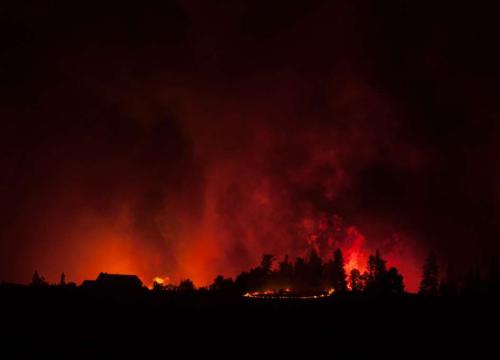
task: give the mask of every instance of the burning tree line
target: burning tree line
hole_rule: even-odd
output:
[[[153,292],[179,292],[186,293],[198,291],[232,295],[239,295],[257,293],[286,294],[341,294],[400,295],[404,293],[405,287],[403,277],[395,267],[387,267],[387,262],[378,250],[368,258],[366,270],[361,273],[358,269],[354,268],[347,274],[342,249],[336,249],[331,259],[324,261],[313,248],[307,258],[297,257],[293,263],[287,255],[275,266],[275,255],[263,254],[260,265],[238,275],[235,279],[218,275],[210,286],[197,289],[191,279],[184,279],[177,285],[167,283],[153,282]],[[484,296],[495,298],[500,298],[500,269],[497,259],[493,258],[482,271],[476,266],[459,277],[441,278],[436,254],[430,252],[422,266],[422,277],[419,289],[419,294],[432,297],[436,296],[449,297],[465,295]],[[35,270],[30,286],[37,288],[53,287],[68,288],[78,288],[74,282],[66,282],[66,276],[62,272],[59,284],[51,285]]]
[[[277,264],[277,268],[273,270],[275,258],[272,254],[263,254],[260,265],[238,275],[234,281],[230,278],[226,278],[221,275],[217,276],[210,288],[212,291],[243,293],[267,290],[276,292],[291,291],[302,294],[334,292],[338,294],[353,292],[363,292],[377,294],[402,294],[404,290],[403,277],[395,267],[387,268],[385,259],[383,259],[379,251],[369,257],[367,271],[362,273],[357,269],[352,269],[349,276],[346,272],[344,258],[340,248],[335,251],[332,259],[324,262],[314,249],[310,251],[307,259],[299,257],[292,263],[287,255]]]
[[[368,258],[366,270],[362,272],[355,268],[347,273],[341,248],[335,251],[332,258],[324,262],[313,248],[306,259],[299,257],[293,262],[286,255],[274,268],[275,256],[268,254],[263,255],[260,265],[247,271],[240,273],[234,280],[221,275],[217,276],[208,288],[200,288],[200,290],[224,294],[242,295],[248,293],[256,292],[280,294],[284,292],[326,294],[332,291],[336,294],[364,294],[380,296],[395,295],[402,295],[405,291],[404,278],[395,267],[388,267],[387,262],[378,250]],[[425,260],[422,269],[422,276],[419,288],[419,294],[426,297],[477,296],[496,298],[500,297],[500,266],[494,257],[482,272],[476,267],[470,269],[460,276],[446,278],[441,276],[437,258],[434,253],[430,252]],[[158,291],[171,290],[185,291],[195,289],[194,284],[188,279],[180,282],[179,286],[154,283],[154,289]]]

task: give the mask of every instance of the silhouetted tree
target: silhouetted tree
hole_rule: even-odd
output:
[[[391,267],[387,273],[386,277],[386,281],[384,285],[386,286],[386,292],[390,294],[403,294],[405,285],[404,287],[403,277],[402,275],[398,273],[397,269],[395,267]]]
[[[307,288],[307,268],[306,263],[304,259],[300,257],[297,257],[293,268],[293,279],[292,277],[293,288],[298,291],[301,291]]]
[[[369,275],[367,271],[365,271],[361,274],[360,278],[363,289],[364,292],[366,290],[367,282],[368,284]]]
[[[396,268],[392,267],[388,271],[386,267],[386,260],[382,258],[378,249],[374,255],[370,255],[368,263],[368,271],[366,275],[366,279],[365,292],[376,295],[381,295],[402,294],[404,291],[404,285],[403,276],[399,274]]]
[[[382,277],[386,272],[386,260],[381,257],[380,252],[377,248],[374,258],[375,267],[375,278],[380,277]]]
[[[194,291],[195,289],[194,283],[189,279],[185,279],[180,282],[178,288],[179,291]]]
[[[340,248],[337,248],[334,253],[334,258],[333,258],[331,275],[332,277],[332,285],[336,293],[345,293],[347,290],[347,283],[344,260],[342,252]]]
[[[32,278],[31,286],[39,287],[43,286],[47,286],[48,284],[44,277],[39,275],[38,271],[36,269],[35,271]]]
[[[59,285],[61,286],[65,286],[66,284],[66,279],[65,274],[66,273],[62,272],[60,278],[60,280]]]
[[[375,293],[380,293],[384,292],[387,271],[386,268],[386,260],[382,258],[378,249],[377,248],[375,255],[370,255],[368,262],[368,270],[365,288],[365,291]]]
[[[272,284],[272,276],[273,272],[272,269],[273,263],[275,259],[274,255],[270,254],[263,254],[260,266],[250,271],[250,276],[251,282],[253,289],[260,290],[267,288]]]
[[[271,284],[271,279],[273,274],[272,267],[275,258],[274,255],[268,254],[264,254],[261,261],[260,266],[252,269],[248,272],[243,272],[236,277],[235,284],[235,291],[240,293],[244,293],[250,291],[260,290],[267,287]]]
[[[293,266],[289,259],[288,255],[285,255],[283,259],[279,264],[278,266],[278,270],[276,276],[276,281],[279,286],[283,288],[292,286],[293,268]]]
[[[315,249],[311,249],[309,256],[309,260],[306,266],[306,286],[307,290],[312,290],[317,291],[322,289],[322,277],[324,272],[322,259],[317,253]]]
[[[350,285],[351,291],[356,292],[360,292],[364,289],[362,276],[360,273],[358,269],[355,268],[351,270],[350,275]]]
[[[419,288],[419,293],[425,295],[435,296],[438,294],[439,282],[439,272],[437,260],[435,254],[432,252],[430,252],[427,257],[423,266],[422,277]]]
[[[441,276],[441,280],[439,284],[438,295],[448,298],[458,296],[460,292],[460,283],[458,279],[457,273],[452,264],[447,264],[445,273]]]
[[[248,272],[243,272],[238,275],[237,276],[234,283],[235,291],[240,294],[243,294],[251,290],[252,290],[251,285],[250,273]]]
[[[211,284],[209,289],[212,291],[221,292],[227,293],[232,291],[234,288],[234,284],[231,278],[224,278],[224,276],[220,275],[219,275],[213,280],[215,281]]]
[[[375,256],[370,254],[369,256],[368,263],[368,274],[367,281],[371,282],[372,281],[373,281],[375,277],[376,267],[376,263]],[[378,253],[378,250],[377,251]]]
[[[274,261],[275,258],[274,255],[270,254],[263,254],[260,267],[263,272],[268,275],[269,274],[271,273],[272,269],[272,265]]]

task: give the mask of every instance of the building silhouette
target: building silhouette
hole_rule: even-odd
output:
[[[121,292],[131,292],[140,290],[143,288],[143,284],[141,280],[136,275],[118,274],[109,274],[102,271],[95,280],[87,280],[83,281],[81,287],[85,289],[96,290],[108,291]]]

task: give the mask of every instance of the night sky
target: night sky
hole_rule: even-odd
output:
[[[85,1],[4,1],[0,7],[0,281],[28,282],[35,268],[53,282],[63,270],[71,282],[95,277],[100,271],[138,274],[146,284],[156,275],[177,281],[187,277],[204,286],[220,273],[232,276],[257,264],[262,253],[302,256],[313,246],[326,258],[337,245],[360,261],[377,248],[404,274],[408,289],[416,290],[422,259],[429,250],[435,250],[444,269],[459,269],[468,264],[480,264],[499,251],[500,187],[500,71],[498,12],[480,2],[462,5],[455,1],[334,1],[296,0],[99,2]]]

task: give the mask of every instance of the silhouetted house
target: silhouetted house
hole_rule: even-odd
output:
[[[135,275],[112,274],[104,273],[100,273],[96,280],[97,283],[107,286],[117,287],[132,288],[142,288],[142,281]]]
[[[87,289],[103,291],[124,292],[131,292],[141,290],[143,287],[142,281],[135,275],[113,274],[104,273],[100,273],[96,280],[87,280],[83,281],[81,287]]]

